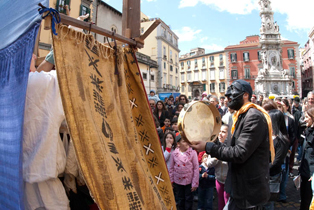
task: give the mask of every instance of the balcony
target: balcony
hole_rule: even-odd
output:
[[[185,80],[181,80],[181,84],[184,84],[185,82]]]
[[[221,65],[219,66],[224,66],[224,62],[222,61],[221,60],[219,64]]]

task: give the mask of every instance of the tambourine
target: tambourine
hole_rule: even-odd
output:
[[[218,110],[214,105],[209,102],[205,101],[196,101],[187,104],[186,103],[184,107],[181,111],[178,118],[178,129],[181,136],[192,144],[197,141],[203,141],[207,142],[211,141],[215,141],[220,131],[221,123],[221,118],[220,114]]]

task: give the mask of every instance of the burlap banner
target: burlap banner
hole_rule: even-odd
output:
[[[58,35],[53,37],[54,53],[56,66],[64,110],[69,128],[74,144],[78,161],[88,187],[98,206],[103,209],[175,209],[175,203],[171,185],[164,159],[141,79],[134,53],[131,49],[126,49],[118,48],[117,53],[112,49],[94,41],[93,36],[80,33],[61,25],[56,27]]]

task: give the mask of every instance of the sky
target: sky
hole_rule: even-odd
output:
[[[205,48],[205,53],[208,53],[222,50],[229,45],[233,45],[238,44],[248,36],[255,35],[260,35],[261,19],[259,15],[259,9],[258,0],[141,0],[141,11],[151,18],[157,17],[163,20],[179,38],[179,43],[180,55],[190,52],[190,49],[198,47]],[[298,42],[303,48],[308,39],[308,35],[310,31],[314,26],[314,0],[271,0],[271,6],[274,12],[274,19],[279,26],[282,39],[285,39]],[[122,12],[122,8],[123,0],[102,0]]]

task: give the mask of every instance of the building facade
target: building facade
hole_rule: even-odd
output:
[[[314,26],[309,33],[309,39],[305,45],[304,50],[301,56],[302,58],[303,63],[302,68],[303,66],[302,73],[302,96],[305,97],[307,96],[308,92],[313,90],[313,64],[314,54],[313,56],[314,51],[313,47],[314,35]]]
[[[243,79],[250,83],[255,92],[255,79],[257,78],[258,74],[263,68],[261,53],[261,49],[259,46],[259,38],[258,34],[253,36],[247,36],[245,40],[241,41],[239,45],[230,45],[225,48],[226,63],[227,69],[227,85],[229,85],[234,81],[238,79]],[[293,92],[301,93],[301,73],[300,66],[299,43],[287,40],[281,40],[282,54],[282,66],[286,73],[293,78],[292,87]]]
[[[205,50],[202,48],[195,48],[188,53],[180,57],[180,73],[181,93],[186,95],[190,99],[199,98],[202,94],[204,92],[211,95],[224,96],[226,89],[226,59],[224,51],[221,51],[205,54]]]
[[[49,7],[54,8],[60,12],[58,13],[61,13],[66,14],[67,12],[64,5],[68,5],[70,9],[70,13],[69,16],[75,18],[79,17],[80,15],[84,15],[88,13],[90,14],[89,18],[85,21],[92,21],[93,19],[92,8],[96,0],[50,0],[49,3]],[[40,29],[39,38],[39,44],[38,57],[44,57],[48,54],[52,47],[52,39],[50,30],[44,30],[44,29],[43,25]],[[41,23],[44,24],[44,21]]]
[[[172,31],[168,25],[161,21],[157,28],[153,30],[153,31],[145,40],[144,48],[140,49],[139,48],[139,52],[149,56],[154,60],[157,61],[158,68],[158,72],[156,80],[157,84],[157,93],[177,93],[180,91],[179,74],[179,57],[178,38],[176,34]],[[157,19],[153,18],[149,19],[147,16],[142,13],[141,18],[141,34]]]

